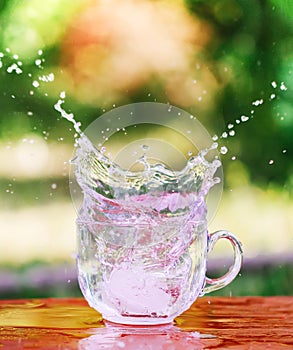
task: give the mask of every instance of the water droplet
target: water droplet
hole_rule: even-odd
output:
[[[232,161],[236,160],[236,156],[232,156],[231,159]]]
[[[193,154],[193,152],[191,151],[190,152],[189,150],[188,155],[190,158]]]
[[[220,153],[222,154],[226,154],[228,152],[228,148],[226,146],[222,146],[220,149]]]
[[[240,120],[237,119],[235,122],[237,123],[235,124],[240,124]]]
[[[31,90],[29,93],[31,96],[34,95],[34,91]]]
[[[221,136],[223,138],[227,138],[228,136],[227,132],[223,132]]]
[[[275,94],[271,94],[270,97],[271,100],[275,98],[277,96]]]
[[[51,184],[51,188],[54,189],[58,188],[57,187],[57,185],[58,184],[55,183]]]
[[[32,111],[28,111],[27,114],[29,116],[33,116],[33,112]]]
[[[212,138],[213,141],[217,141],[218,140],[218,136],[216,135],[215,134]]]
[[[234,135],[235,137],[235,132],[236,134],[235,130],[230,130],[229,133],[229,135],[233,137]]]
[[[143,151],[148,151],[149,150],[149,146],[147,145],[142,145],[141,147]]]
[[[269,163],[271,166],[274,162],[274,160],[270,160]]]
[[[35,63],[36,66],[40,66],[42,62],[42,60],[41,59],[37,59],[36,58]]]
[[[38,86],[39,88],[40,84],[39,82],[35,80],[36,81],[33,81],[32,85],[37,88]]]
[[[272,81],[271,84],[273,88],[276,88],[277,87],[277,83],[274,81]]]
[[[285,149],[281,151],[283,152],[281,153],[286,153],[288,151]]]
[[[16,74],[21,74],[22,72],[22,71],[16,63],[13,63],[12,65],[7,68],[7,72],[10,73],[12,73],[14,70]]]
[[[228,125],[228,129],[232,129],[234,126],[235,125],[231,123],[229,124]]]
[[[59,93],[61,94],[59,95],[61,99],[65,99],[66,97],[66,93],[67,92],[63,91]]]
[[[40,55],[40,57],[43,53],[44,52],[40,49],[39,51],[38,49],[38,55]]]
[[[280,90],[285,91],[287,90],[287,88],[284,83],[285,82],[281,82],[280,89]]]
[[[39,80],[46,82],[50,82],[54,81],[55,78],[54,73],[49,73],[51,74],[41,76],[40,75]]]
[[[240,118],[242,122],[245,122],[249,120],[249,117],[248,117],[244,115],[242,115],[241,118]]]
[[[253,100],[252,105],[257,106],[261,105],[261,103],[262,105],[264,101],[262,100],[264,99],[261,99],[259,100],[254,101]]]

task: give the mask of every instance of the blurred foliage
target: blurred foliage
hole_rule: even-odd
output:
[[[228,124],[234,124],[235,136],[220,139],[220,143],[228,146],[230,150],[223,158],[224,165],[235,155],[249,171],[250,180],[263,184],[274,182],[291,187],[293,179],[293,144],[292,140],[293,130],[293,82],[292,73],[293,51],[293,2],[289,0],[185,0],[190,16],[198,26],[193,39],[193,54],[186,64],[189,68],[180,75],[162,67],[145,72],[141,69],[130,73],[144,75],[137,83],[129,77],[130,61],[121,67],[122,78],[117,77],[118,88],[114,86],[115,77],[107,76],[103,94],[96,98],[94,91],[103,80],[94,83],[89,77],[100,79],[99,72],[105,61],[99,61],[100,56],[107,55],[117,47],[109,45],[117,34],[109,22],[116,19],[115,8],[104,18],[98,17],[102,15],[97,9],[97,18],[90,18],[87,12],[93,2],[87,1],[51,0],[49,4],[33,0],[22,2],[14,0],[0,0],[0,50],[3,54],[0,71],[0,137],[6,140],[18,137],[29,131],[47,135],[48,139],[54,140],[62,135],[64,142],[73,143],[73,132],[67,122],[61,119],[53,107],[61,90],[68,91],[65,105],[85,127],[105,110],[122,104],[145,101],[169,102],[185,109],[196,115],[211,132],[221,135],[223,131],[229,131]],[[206,103],[200,102],[201,96],[194,95],[194,100],[179,98],[180,90],[188,92],[188,77],[192,73],[191,79],[200,82],[210,98]],[[90,55],[84,61],[79,57],[91,47],[94,39],[100,40],[100,31],[106,46]],[[37,87],[33,84],[42,76],[48,76],[50,72],[54,72],[55,80]],[[23,73],[7,72],[14,63]],[[250,117],[245,124],[236,122],[243,115]],[[158,15],[164,20],[164,9],[157,7]],[[128,46],[127,37],[122,37],[122,48]],[[183,30],[182,41],[190,39]],[[130,85],[120,85],[124,77]],[[182,18],[187,22],[191,19],[185,14]],[[258,105],[252,105],[253,101],[264,101]],[[185,46],[177,46],[184,51],[189,52]],[[78,67],[72,66],[78,57]],[[147,1],[158,5],[161,1]],[[117,11],[125,10],[117,4]],[[153,51],[151,57],[161,54]],[[282,81],[286,88],[280,89]],[[129,13],[129,22],[133,16]],[[159,45],[149,49],[158,49]],[[84,86],[85,76],[88,80]],[[277,87],[271,85],[276,81]]]

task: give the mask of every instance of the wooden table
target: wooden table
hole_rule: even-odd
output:
[[[176,319],[173,325],[142,327],[135,327],[111,324],[103,321],[99,313],[90,308],[83,299],[44,299],[0,301],[0,350],[33,349],[72,350],[70,349],[89,350],[100,349],[165,350],[181,349],[185,350],[204,349],[267,349],[274,350],[293,349],[293,297],[205,297],[197,300],[189,310]]]

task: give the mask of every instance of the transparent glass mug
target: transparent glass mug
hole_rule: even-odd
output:
[[[84,295],[91,306],[100,312],[106,320],[124,324],[148,325],[168,323],[191,306],[197,297],[225,286],[237,276],[242,262],[241,244],[231,233],[224,231],[208,234],[207,222],[220,198],[222,186],[222,169],[215,143],[208,133],[195,117],[176,107],[165,104],[147,102],[122,106],[106,113],[98,118],[82,133],[76,123],[75,128],[80,134],[71,169],[71,193],[78,212],[78,250],[77,263],[79,284]],[[228,273],[221,278],[213,279],[206,277],[207,254],[220,238],[229,239],[234,250],[234,262]],[[142,126],[134,139],[128,136],[136,126]],[[116,145],[114,135],[119,131],[120,142]],[[114,145],[111,152],[111,137]]]
[[[90,306],[99,311],[106,320],[124,324],[147,325],[162,324],[172,322],[174,318],[189,308],[198,297],[226,286],[238,275],[242,262],[242,251],[241,244],[233,234],[227,231],[219,231],[209,234],[207,230],[206,207],[203,202],[192,216],[167,216],[163,219],[148,223],[118,224],[116,219],[111,222],[103,220],[102,212],[98,212],[99,221],[89,220],[81,213],[77,221],[78,231],[78,257],[77,262],[79,283],[82,291]],[[208,278],[206,274],[207,256],[219,239],[227,239],[232,245],[234,252],[234,261],[228,272],[223,276],[216,279]],[[119,208],[119,215],[124,215],[123,209]]]

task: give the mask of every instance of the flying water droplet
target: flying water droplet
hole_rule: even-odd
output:
[[[281,82],[280,89],[280,90],[285,91],[287,90],[287,88],[284,83],[285,82]]]
[[[249,117],[248,117],[244,115],[242,115],[241,118],[240,118],[242,122],[245,122],[249,120]]]
[[[42,61],[41,59],[36,59],[35,61],[35,65],[39,67],[41,65]]]
[[[15,71],[16,74],[21,74],[23,72],[19,66],[15,63],[12,64],[12,65],[7,68],[7,71],[9,74]]]
[[[262,100],[264,99],[260,99],[255,101],[254,102],[253,100],[252,105],[257,106],[261,105],[261,103],[262,105],[264,101]]]
[[[37,88],[38,86],[39,88],[40,84],[39,82],[35,80],[36,81],[33,81],[32,85]]]
[[[220,153],[222,154],[226,154],[228,152],[228,148],[226,146],[222,146],[220,149]]]

